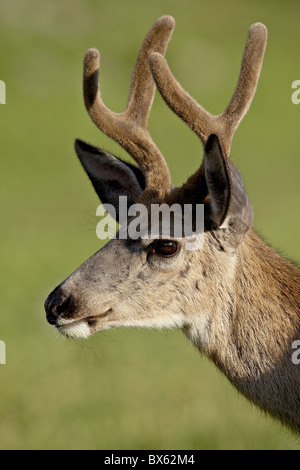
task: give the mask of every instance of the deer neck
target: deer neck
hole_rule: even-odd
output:
[[[300,340],[300,272],[293,264],[278,255],[272,248],[267,245],[253,232],[249,232],[241,245],[234,262],[234,271],[222,300],[214,311],[209,313],[209,321],[206,325],[206,341],[199,341],[195,329],[191,328],[188,334],[192,340],[207,356],[211,358],[238,390],[256,404],[300,432],[300,366],[292,363],[292,343],[296,340]]]

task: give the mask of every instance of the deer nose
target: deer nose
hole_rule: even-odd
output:
[[[54,291],[50,293],[45,302],[44,306],[45,308],[47,321],[52,325],[56,325],[58,319],[63,313],[65,314],[69,312],[71,304],[71,296],[65,295],[59,285]]]

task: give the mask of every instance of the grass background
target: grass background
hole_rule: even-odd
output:
[[[96,129],[84,109],[81,89],[82,61],[87,47],[98,47],[102,54],[101,86],[104,102],[115,111],[123,110],[127,100],[130,75],[140,43],[153,22],[164,13],[174,15],[177,24],[167,55],[171,68],[184,87],[205,107],[215,114],[224,110],[235,87],[248,27],[255,21],[263,21],[269,29],[269,40],[262,73],[254,103],[234,138],[232,156],[243,175],[255,213],[255,227],[271,244],[299,262],[299,138],[300,106],[291,104],[292,82],[300,78],[299,55],[299,24],[300,2],[288,0],[267,1],[175,0],[110,0],[67,0],[61,1],[14,0],[0,3],[0,79],[6,82],[6,105],[0,105],[1,253],[0,337],[7,345],[7,365],[0,365],[0,449],[300,449],[299,440],[258,411],[236,392],[221,374],[191,346],[179,331],[118,330],[100,333],[86,341],[71,341],[59,337],[45,321],[43,303],[49,292],[100,246],[95,233],[96,223],[95,212],[98,201],[88,180],[76,159],[73,147],[74,138],[79,137],[127,158],[124,152]],[[149,123],[153,138],[164,154],[171,169],[174,183],[180,185],[199,165],[203,152],[198,140],[177,117],[172,114],[157,94]]]

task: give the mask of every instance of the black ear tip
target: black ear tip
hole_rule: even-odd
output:
[[[218,136],[215,134],[211,134],[208,139],[206,144],[205,149],[206,153],[212,152],[210,151],[217,146],[218,147],[221,149],[221,148]]]
[[[80,147],[86,145],[86,143],[80,139],[76,138],[78,139],[75,139],[74,144],[75,148],[78,147]]]
[[[90,153],[97,154],[99,153],[99,150],[95,147],[94,147],[89,144],[85,142],[80,139],[75,139],[75,149],[78,154],[78,151],[85,151]]]

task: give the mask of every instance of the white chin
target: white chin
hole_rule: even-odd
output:
[[[68,337],[76,339],[84,339],[88,338],[91,334],[90,328],[89,328],[88,324],[84,321],[77,322],[76,320],[76,322],[65,325],[58,328],[61,334]]]

